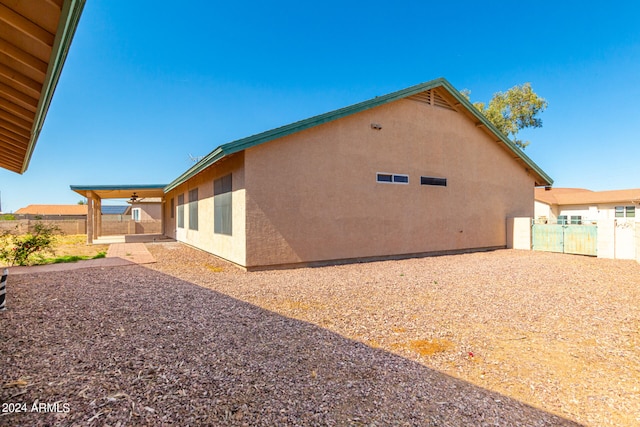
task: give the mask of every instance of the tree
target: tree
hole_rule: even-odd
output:
[[[523,149],[529,145],[529,141],[524,141],[517,139],[517,135],[520,130],[531,127],[536,128],[542,127],[542,120],[536,116],[547,108],[548,104],[546,100],[538,96],[533,90],[530,83],[525,84],[513,87],[505,92],[501,92],[495,93],[487,106],[482,102],[476,102],[472,104],[500,131],[513,140],[516,145]],[[461,93],[470,101],[470,91],[464,89]]]

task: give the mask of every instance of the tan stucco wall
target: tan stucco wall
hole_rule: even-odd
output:
[[[161,218],[162,203],[158,202],[159,203],[133,203],[131,206],[132,209],[137,208],[141,209],[140,221],[145,221],[160,220]]]
[[[506,246],[506,218],[511,217],[532,217],[534,212],[534,179],[503,149],[487,134],[461,113],[404,99],[325,124],[246,150],[245,163],[247,246],[246,259],[248,267],[352,258],[370,257],[502,246]],[[376,172],[409,174],[409,185],[376,183]],[[420,186],[420,175],[448,178],[448,187]],[[371,123],[381,124],[382,130],[372,130]]]
[[[245,265],[246,261],[245,244],[245,189],[244,178],[243,153],[239,153],[224,160],[207,169],[165,195],[165,234],[168,236],[231,261],[240,265]],[[232,227],[232,236],[214,234],[214,218],[213,181],[232,172],[232,208],[233,212]],[[198,187],[198,230],[189,230],[189,191]],[[184,228],[177,228],[178,195],[184,194]],[[171,201],[172,197],[175,203],[173,218],[171,216]]]

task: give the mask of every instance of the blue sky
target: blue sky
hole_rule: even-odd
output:
[[[488,101],[494,93],[527,82],[550,104],[541,116],[544,127],[519,134],[532,142],[525,153],[555,180],[556,187],[579,187],[598,190],[640,188],[640,6],[635,2],[522,2],[327,1],[319,2],[198,1],[88,0],[31,162],[24,176],[0,169],[1,210],[10,212],[32,203],[75,203],[82,198],[68,188],[72,184],[167,184],[192,165],[189,156],[203,156],[221,144],[443,76],[458,89],[470,89],[472,101]]]

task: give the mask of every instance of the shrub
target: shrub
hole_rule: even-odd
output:
[[[38,222],[34,226],[34,232],[19,236],[15,236],[5,232],[0,240],[0,259],[5,261],[12,265],[27,265],[32,257],[42,252],[51,250],[53,246],[55,233],[61,230],[55,225],[49,225]]]

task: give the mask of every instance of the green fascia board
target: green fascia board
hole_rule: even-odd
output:
[[[385,95],[376,97],[372,99],[296,122],[258,134],[240,139],[220,146],[210,153],[168,185],[165,189],[165,193],[172,190],[221,159],[237,152],[292,134],[360,112],[439,87],[443,87],[489,129],[512,151],[518,156],[547,183],[541,185],[551,185],[553,181],[527,156],[512,142],[492,125],[467,99],[444,78],[440,78],[416,85]]]
[[[62,8],[55,40],[52,49],[52,53],[45,78],[41,95],[36,111],[30,139],[20,174],[26,172],[42,128],[47,113],[67,56],[72,41],[80,19],[86,0],[65,0]]]
[[[553,185],[553,179],[548,175],[514,143],[505,135],[500,131],[479,111],[473,106],[473,104],[456,89],[445,79],[440,79],[443,87],[462,104],[484,125],[489,129],[515,154],[522,159],[525,164],[532,170],[536,172],[544,182],[538,185]]]
[[[166,186],[166,184],[139,185],[131,185],[70,185],[70,189],[74,191],[96,191],[125,190],[129,190],[164,189]]]

